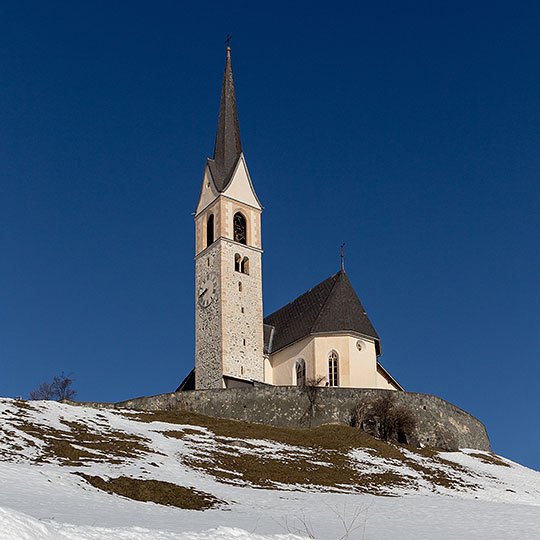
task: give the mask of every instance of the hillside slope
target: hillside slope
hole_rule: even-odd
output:
[[[420,450],[384,443],[360,431],[340,425],[331,425],[309,430],[290,430],[216,419],[179,411],[148,413],[92,409],[49,402],[30,402],[0,399],[0,539],[173,538],[306,538],[328,539],[349,538],[383,539],[462,538],[495,539],[536,538],[540,527],[540,474],[496,455],[481,451],[441,452],[427,448]]]

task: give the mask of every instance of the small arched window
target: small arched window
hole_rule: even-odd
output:
[[[206,247],[210,246],[214,241],[214,215],[210,214],[207,221],[206,238]]]
[[[235,254],[235,261],[234,265],[235,271],[240,272],[241,270],[241,262],[242,258],[241,258],[240,254]]]
[[[238,212],[234,214],[233,221],[233,228],[234,234],[233,239],[237,242],[243,244],[247,244],[247,230],[246,219],[242,213]]]
[[[304,359],[301,358],[296,361],[295,369],[296,377],[296,382],[297,386],[305,386],[306,384],[306,368]]]
[[[243,273],[249,275],[249,259],[248,257],[244,257],[241,263],[241,267],[240,269],[241,273]]]
[[[330,351],[328,358],[328,374],[329,386],[339,386],[338,373],[338,355],[336,351]]]

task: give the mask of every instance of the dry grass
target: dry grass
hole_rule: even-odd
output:
[[[31,402],[23,400],[17,400],[13,401],[13,405],[14,405],[20,409],[23,409],[29,411],[38,411],[39,409],[32,405]]]
[[[109,430],[98,433],[91,432],[84,424],[73,422],[61,421],[70,428],[69,432],[63,431],[48,427],[37,425],[20,419],[13,426],[44,443],[35,462],[58,462],[62,465],[71,466],[86,466],[91,462],[122,463],[123,459],[133,457],[138,457],[142,454],[151,452],[151,449],[147,446],[148,440],[142,437],[127,434],[119,431]]]
[[[147,422],[159,422],[206,427],[219,437],[238,439],[245,439],[268,440],[279,443],[307,448],[322,448],[346,451],[352,448],[361,448],[370,447],[386,455],[382,457],[398,457],[402,455],[397,448],[384,442],[374,438],[362,431],[340,424],[330,424],[314,428],[302,429],[282,428],[247,422],[214,418],[187,411],[157,411],[132,414],[126,414],[127,418],[138,421]],[[197,430],[190,430],[194,433],[201,433]]]
[[[501,460],[500,457],[492,453],[488,454],[472,453],[468,453],[469,456],[473,457],[478,459],[484,463],[494,465],[506,467],[511,468],[509,464]]]
[[[340,424],[332,424],[310,429],[289,429],[237,421],[213,418],[186,411],[130,412],[114,412],[133,421],[133,429],[137,431],[137,422],[163,422],[179,428],[166,430],[161,426],[155,431],[170,439],[181,439],[189,452],[178,458],[186,465],[210,475],[220,482],[274,489],[321,489],[327,491],[342,491],[387,494],[395,487],[415,488],[419,477],[436,489],[440,487],[455,489],[476,487],[462,480],[473,476],[471,471],[440,456],[438,450],[430,448],[417,449],[403,445],[391,444],[375,438],[363,431]],[[99,415],[98,422],[85,423],[60,419],[67,431],[54,429],[31,421],[23,408],[12,423],[12,428],[25,432],[33,438],[24,442],[26,446],[33,444],[36,455],[34,462],[54,462],[71,466],[90,466],[94,463],[124,464],[125,460],[160,453],[151,447],[151,441],[144,437],[111,429],[105,415]],[[378,459],[382,468],[363,467],[351,452],[359,448]],[[9,436],[14,452],[22,450],[16,434],[10,431]],[[474,456],[486,460],[486,455],[480,454]],[[151,462],[152,467],[160,467],[157,463]],[[393,466],[386,468],[385,461]]]
[[[404,445],[391,444],[372,437],[363,431],[340,424],[333,424],[307,429],[294,429],[274,427],[246,422],[213,418],[187,411],[134,412],[125,415],[131,419],[144,422],[159,422],[206,427],[216,435],[216,444],[209,450],[185,460],[186,464],[212,475],[218,480],[226,483],[243,484],[264,488],[275,488],[296,486],[300,489],[317,487],[337,491],[346,490],[380,494],[392,487],[411,485],[415,481],[409,476],[392,472],[373,473],[367,474],[358,471],[355,461],[348,455],[349,451],[357,448],[371,451],[377,457],[389,460],[414,470],[434,486],[454,489],[475,486],[458,478],[456,473],[462,473],[465,469],[459,465],[438,457],[438,450],[431,448],[418,449]],[[275,456],[267,452],[254,452],[256,445],[255,440],[265,440],[308,450],[308,453],[292,451]],[[163,432],[165,436],[188,440],[191,434],[198,435],[199,431],[186,428],[178,431]],[[434,461],[441,467],[430,467],[406,456],[399,448],[404,448],[417,455]]]
[[[356,470],[345,454],[334,451],[318,453],[316,462],[312,457],[291,456],[294,458],[287,461],[281,457],[275,458],[247,453],[230,452],[226,448],[218,447],[205,457],[189,459],[188,464],[213,476],[224,483],[245,484],[254,487],[291,489],[292,485],[298,489],[315,488],[323,488],[327,491],[353,491],[379,493],[383,486],[405,485],[408,481],[403,477],[391,472],[363,474]]]
[[[212,495],[190,488],[163,481],[135,479],[124,476],[105,480],[98,476],[91,476],[81,473],[75,473],[83,478],[93,486],[101,490],[123,496],[132,499],[145,502],[153,502],[157,504],[172,506],[184,509],[197,510],[203,510],[215,507],[224,503]]]
[[[198,430],[186,428],[180,431],[176,430],[160,431],[163,435],[170,438],[183,439],[190,436],[195,435],[200,435],[202,432]]]

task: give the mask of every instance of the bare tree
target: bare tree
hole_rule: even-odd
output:
[[[413,435],[416,425],[416,421],[412,412],[407,408],[401,405],[396,404],[395,397],[391,391],[389,391],[371,403],[360,400],[356,405],[353,414],[353,425],[368,432],[372,435],[383,440],[401,442],[403,443],[412,442]]]
[[[62,373],[54,377],[52,383],[44,382],[36,389],[30,392],[29,396],[31,400],[50,400],[54,399],[60,401],[64,399],[73,399],[77,392],[72,387],[74,380],[70,375],[66,375],[63,370]]]
[[[31,400],[52,400],[55,396],[54,390],[51,383],[47,382],[42,382],[38,388],[30,392],[29,396]]]
[[[309,419],[309,427],[312,427],[312,422],[315,410],[315,407],[319,396],[320,384],[325,380],[326,376],[320,376],[313,378],[308,378],[305,383],[301,388],[306,395],[309,402],[308,409],[306,413]]]
[[[75,380],[69,376],[71,375],[65,375],[63,370],[60,376],[55,376],[53,380],[52,385],[54,389],[56,398],[60,401],[64,399],[71,399],[75,396],[77,392],[71,386]]]

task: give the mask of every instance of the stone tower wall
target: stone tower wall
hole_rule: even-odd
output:
[[[223,374],[235,377],[264,381],[263,331],[261,257],[260,251],[231,241],[219,240],[222,244],[221,259],[222,293],[221,297],[223,318],[222,322]],[[241,273],[234,270],[235,258],[236,253],[249,259],[249,274]]]
[[[222,343],[221,338],[222,332],[221,279],[220,281],[221,253],[218,242],[197,256],[195,264],[195,347],[196,373],[196,388],[200,389],[217,388],[222,388]],[[218,285],[216,293],[216,298],[208,307],[202,308],[198,302],[199,284],[205,275],[214,275]]]
[[[196,259],[195,280],[196,326],[196,389],[223,388],[222,376],[226,375],[251,380],[264,381],[264,375],[261,255],[259,250],[226,239],[220,238],[211,246],[199,254]],[[209,275],[215,277],[217,284],[214,300],[206,307],[201,307],[198,301],[199,285],[204,277]],[[249,275],[235,270],[235,254],[249,258]]]

